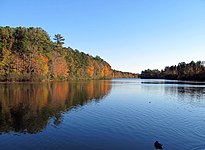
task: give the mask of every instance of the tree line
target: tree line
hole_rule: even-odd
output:
[[[148,69],[141,72],[141,78],[145,78],[152,79],[150,78],[157,79],[169,79],[186,80],[195,80],[204,81],[205,79],[205,69],[204,62],[200,61],[195,62],[193,61],[192,61],[189,63],[182,62],[177,65],[173,65],[169,67],[170,66],[165,67],[165,69],[161,70],[161,71],[157,69],[152,70]]]
[[[127,72],[117,71],[119,70],[113,70],[113,76],[111,77],[116,78],[139,78],[139,74]]]
[[[4,27],[0,27],[0,81],[33,81],[56,80],[91,79],[109,79],[117,76],[109,64],[98,56],[94,57],[88,54],[86,54],[75,49],[75,50],[69,47],[63,47],[64,41],[65,40],[62,35],[56,34],[54,38],[55,41],[52,41],[50,37],[46,31],[40,28],[28,27],[30,28],[20,27],[12,28],[8,26]],[[123,72],[120,77],[126,77],[127,73],[123,74]]]

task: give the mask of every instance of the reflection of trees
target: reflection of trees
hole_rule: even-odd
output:
[[[168,95],[176,97],[178,97],[178,100],[183,101],[183,103],[187,103],[192,105],[193,106],[201,106],[205,107],[205,87],[186,86],[165,86],[165,94]]]
[[[61,113],[70,110],[68,109],[79,107],[84,105],[91,101],[98,101],[108,94],[111,88],[111,84],[109,84],[109,81],[85,81],[83,82],[64,82],[42,83],[32,83],[10,84],[0,84],[0,132],[9,132],[11,131],[23,133],[36,133],[40,131],[46,127],[50,118],[54,118],[54,125],[58,125],[62,122],[62,117]]]
[[[202,98],[204,93],[205,89],[204,87],[178,87],[177,90],[178,90],[178,94],[180,97],[189,96],[192,98],[198,98],[196,99],[201,98]]]
[[[166,96],[175,97],[177,97],[178,100],[184,103],[190,104],[194,106],[200,106],[205,107],[205,82],[197,82],[189,81],[171,80],[158,80],[154,79],[152,80],[148,79],[150,80],[142,80],[141,82],[142,86],[143,84],[142,89],[143,87],[145,91],[152,92],[160,91],[160,92],[164,91]]]

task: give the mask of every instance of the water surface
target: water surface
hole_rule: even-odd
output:
[[[33,150],[50,149],[48,150],[57,149],[61,150],[66,149],[86,150],[95,149],[100,150],[109,149],[132,150],[130,149],[150,150],[154,150],[153,143],[157,140],[163,144],[164,149],[169,150],[176,150],[180,149],[187,150],[199,150],[205,149],[205,82],[191,82],[163,80],[124,79],[114,79],[116,80],[96,81],[61,82],[43,83],[0,83],[0,149],[4,150],[21,150],[28,149]]]

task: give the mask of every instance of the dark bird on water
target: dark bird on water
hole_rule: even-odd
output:
[[[154,146],[155,148],[160,150],[164,148],[162,148],[162,144],[160,144],[157,140],[154,144]]]

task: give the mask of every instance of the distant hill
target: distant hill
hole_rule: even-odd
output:
[[[139,75],[131,73],[112,70],[111,66],[105,61],[98,56],[94,57],[88,54],[83,53],[78,50],[74,50],[69,47],[63,47],[63,43],[64,39],[60,34],[56,34],[53,42],[50,37],[46,31],[40,28],[28,27],[30,28],[20,27],[12,28],[8,26],[4,27],[0,27],[0,81],[36,81],[59,80],[88,79],[100,79],[123,78],[128,78],[126,77],[135,78]]]

